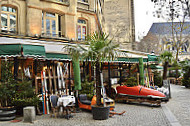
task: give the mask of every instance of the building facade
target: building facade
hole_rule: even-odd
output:
[[[71,59],[68,55],[68,53],[62,48],[69,44],[83,43],[88,35],[96,31],[101,31],[103,22],[102,8],[104,0],[0,0],[0,16],[1,14],[0,23],[0,72],[1,70],[2,63],[7,61],[13,62],[12,70],[15,79],[23,80],[23,78],[31,78],[35,80],[34,86],[35,86],[37,95],[40,91],[41,84],[40,81],[40,72],[45,70],[47,77],[49,73],[49,84],[56,87],[53,89],[49,89],[51,93],[55,93],[59,89],[58,84],[56,78],[52,79],[53,77],[57,76],[56,71],[56,67],[60,64],[62,68],[66,71],[64,77],[66,81],[67,88],[71,89],[74,84],[72,78],[73,78],[72,65]],[[28,71],[26,76],[24,71]],[[0,73],[0,81],[1,79],[1,71]]]
[[[147,54],[139,52],[131,51],[134,38],[134,21],[132,10],[133,0],[121,0],[115,5],[121,6],[122,10],[117,12],[119,17],[116,16],[112,22],[111,17],[107,18],[107,24],[105,25],[106,10],[104,0],[0,0],[0,16],[1,14],[0,23],[0,72],[2,64],[8,61],[13,62],[13,65],[11,69],[15,79],[22,80],[26,78],[34,79],[33,86],[35,86],[35,91],[38,95],[41,91],[42,83],[41,78],[43,78],[40,73],[45,72],[48,83],[48,90],[50,94],[57,94],[57,90],[63,90],[63,87],[58,83],[60,79],[58,70],[61,65],[64,80],[65,80],[66,89],[70,95],[74,86],[72,60],[67,51],[63,49],[66,45],[73,44],[82,44],[85,42],[86,36],[96,31],[101,32],[105,30],[110,26],[110,34],[112,38],[115,32],[114,25],[118,24],[117,28],[119,32],[114,40],[120,44],[122,49],[118,49],[118,58],[111,61],[106,62],[102,68],[107,76],[107,82],[111,89],[111,78],[118,78],[120,85],[124,79],[122,74],[127,76],[131,68],[136,69],[140,57],[143,57],[144,64],[149,62]],[[88,74],[90,81],[95,77],[93,64],[89,61],[80,61],[80,71],[83,81]],[[107,2],[111,2],[111,7],[116,9],[113,2],[109,1]],[[110,68],[114,68],[114,74],[111,74]],[[112,16],[114,13],[111,8],[109,10]],[[125,12],[126,7],[129,12]],[[0,81],[1,79],[1,71],[0,73]],[[137,72],[133,73],[137,75]],[[108,8],[109,3],[107,3]]]
[[[113,38],[116,43],[120,44],[120,48],[125,49],[132,50],[134,49],[135,35],[134,15],[134,0],[105,0],[104,10],[105,26],[105,30],[110,36],[110,38]]]
[[[84,40],[86,35],[94,32],[101,28],[100,22],[97,13],[99,14],[101,18],[101,13],[98,11],[101,10],[101,6],[99,5],[101,0],[44,0],[0,0],[1,11],[1,32],[5,32],[7,33],[33,37],[35,36],[39,37],[58,38],[64,38],[69,40],[78,41]]]
[[[149,52],[149,53],[154,52],[157,54],[159,54],[165,51],[170,51],[174,53],[172,54],[176,54],[177,50],[176,48],[177,46],[180,48],[179,51],[179,59],[182,60],[186,59],[190,59],[190,46],[189,48],[190,40],[189,34],[190,32],[190,23],[188,22],[181,23],[179,22],[174,22],[173,25],[173,35],[172,32],[172,22],[168,22],[164,23],[153,23],[149,31],[145,37],[144,36],[140,43],[137,44],[138,48],[140,51]],[[172,40],[174,39],[175,41]],[[176,43],[177,45],[174,44]],[[177,42],[178,41],[180,42]]]

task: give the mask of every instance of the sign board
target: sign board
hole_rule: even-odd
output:
[[[111,84],[117,84],[117,78],[111,78]]]
[[[163,86],[166,88],[170,87],[169,86],[168,80],[163,80]]]
[[[171,95],[170,84],[169,80],[163,80],[163,87],[167,89],[168,91],[168,93],[165,93],[167,97],[171,98]]]

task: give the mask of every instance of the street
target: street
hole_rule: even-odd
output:
[[[190,90],[178,85],[171,85],[172,97],[168,103],[163,103],[161,107],[151,107],[150,105],[146,104],[134,104],[116,103],[116,110],[117,112],[126,111],[126,112],[123,116],[116,115],[113,117],[106,120],[101,121],[93,120],[90,112],[83,111],[79,113],[73,113],[74,117],[69,120],[67,120],[63,118],[50,118],[49,115],[41,116],[37,116],[36,120],[33,124],[20,122],[16,123],[6,122],[0,122],[0,126],[33,126],[59,126],[63,125],[72,126],[85,126],[89,125],[94,126],[96,125],[101,126],[169,126],[173,125],[178,126],[182,125],[183,126],[189,126],[190,122]]]

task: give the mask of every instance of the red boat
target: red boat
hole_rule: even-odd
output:
[[[162,93],[156,90],[155,90],[141,86],[128,87],[126,86],[118,86],[116,87],[117,93],[116,98],[114,99],[119,100],[126,100],[128,102],[132,102],[136,101],[141,103],[142,102],[148,102],[152,104],[154,104],[161,105],[159,104],[163,101],[167,101],[167,97]]]

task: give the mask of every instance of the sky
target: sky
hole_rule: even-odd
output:
[[[154,9],[154,3],[149,0],[134,0],[134,5],[135,9],[134,7],[135,15],[135,33],[136,41],[141,41],[139,40],[143,38],[144,35],[145,37],[150,28],[152,24],[152,23],[157,22],[167,22],[167,18],[166,20],[162,18],[157,18],[153,16],[153,11],[154,13],[156,9]],[[182,21],[183,18],[179,18],[181,17],[174,19],[174,22],[177,22]],[[181,10],[181,6],[177,6],[180,7],[177,9]],[[186,21],[190,21],[190,19],[186,19]],[[178,1],[176,4],[179,5]],[[163,7],[163,10],[165,13],[164,9]]]
[[[153,17],[154,5],[151,1],[152,0],[134,0],[135,8],[134,7],[135,15],[135,28],[136,40],[139,41],[139,39],[146,35],[150,28],[153,22],[160,22],[161,19],[160,19]]]

